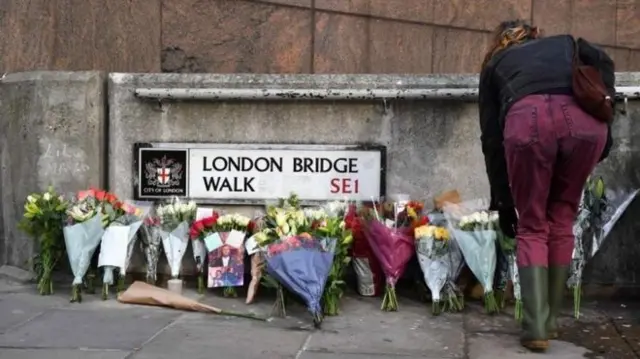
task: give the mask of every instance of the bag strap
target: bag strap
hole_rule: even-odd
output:
[[[573,67],[577,67],[581,65],[581,63],[579,53],[580,48],[579,45],[578,41],[574,38],[576,37],[571,36],[573,43],[573,49],[574,51],[572,61]]]

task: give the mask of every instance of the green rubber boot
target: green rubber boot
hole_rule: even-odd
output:
[[[523,314],[522,325],[523,333],[521,339],[521,345],[532,351],[539,352],[547,351],[549,345],[547,329],[547,321],[549,314],[548,281],[548,269],[545,267],[532,267],[519,268],[523,307]]]
[[[549,339],[557,339],[559,334],[558,327],[558,318],[562,308],[566,285],[570,270],[570,266],[550,266],[548,270],[548,278],[549,314],[547,321],[547,330]]]

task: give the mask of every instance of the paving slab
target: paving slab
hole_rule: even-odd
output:
[[[117,351],[76,350],[70,349],[6,349],[4,348],[0,350],[0,359],[125,359],[129,352]]]
[[[10,332],[0,335],[0,346],[6,347],[43,348],[82,348],[132,350],[140,347],[156,333],[176,319],[182,313],[171,311],[150,310],[145,308],[137,309],[121,309],[86,310],[78,309],[52,309]]]
[[[41,307],[15,296],[5,296],[0,298],[0,334],[4,333],[9,330],[35,317],[44,313],[44,309]]]
[[[306,348],[311,351],[320,352],[354,354],[418,356],[440,358],[458,358],[463,357],[464,335],[462,316],[446,314],[436,317],[431,316],[429,307],[419,303],[413,302],[400,303],[401,307],[398,312],[382,312],[379,307],[381,298],[345,298],[343,305],[344,312],[350,314],[325,320],[322,331],[313,333]]]
[[[305,352],[296,359],[447,359],[444,357],[422,356],[391,355],[384,354],[372,356],[371,354],[355,354],[333,353]]]
[[[518,337],[514,335],[483,333],[469,334],[469,359],[495,359],[496,357],[512,359],[540,359],[544,358],[565,359],[584,359],[589,350],[579,347],[571,343],[560,341],[551,341],[549,350],[544,354],[533,353],[520,346]]]
[[[266,322],[260,322],[251,320],[193,313],[184,316],[161,332],[130,358],[133,359],[173,359],[178,358],[201,359],[222,358],[245,359],[274,359],[295,358],[310,333],[306,331],[283,330]]]

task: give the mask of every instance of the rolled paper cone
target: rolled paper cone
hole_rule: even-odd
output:
[[[180,279],[172,279],[168,280],[168,290],[175,293],[180,294],[182,293],[183,281]]]
[[[136,281],[125,291],[118,296],[118,301],[122,303],[170,307],[181,310],[202,312],[209,313],[222,313],[221,309],[208,305],[204,304],[170,291],[166,289],[157,287],[144,282]]]

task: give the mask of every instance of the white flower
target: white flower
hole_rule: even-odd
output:
[[[31,195],[30,194],[27,198],[27,201],[30,203],[34,203],[36,202],[36,198]]]
[[[51,194],[48,192],[46,192],[45,194],[44,192],[43,199],[46,201],[50,201],[51,199]]]
[[[197,205],[195,201],[189,201],[187,206],[188,206],[189,211],[193,211],[196,210]]]
[[[236,223],[241,226],[243,227],[247,227],[250,221],[250,218],[245,216],[239,215],[238,216],[237,220],[236,218]]]
[[[176,214],[176,210],[175,210],[174,206],[170,205],[171,206],[167,206],[166,210],[167,214],[172,215]]]
[[[64,202],[64,198],[61,194],[58,198],[58,199],[60,202]]]
[[[156,214],[160,217],[162,217],[164,215],[165,207],[163,206],[159,206],[156,210]]]
[[[492,212],[491,212],[489,220],[492,222],[495,222],[499,220],[499,216],[498,212],[494,212],[496,211]]]
[[[484,211],[482,212],[480,212],[480,221],[482,224],[486,224],[490,221],[488,212]]]

